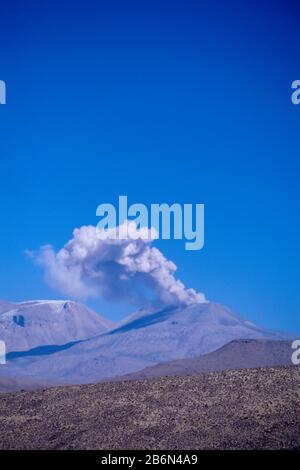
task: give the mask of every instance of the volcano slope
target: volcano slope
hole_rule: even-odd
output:
[[[170,306],[158,311],[150,312],[140,311],[115,328],[86,340],[71,344],[66,344],[63,349],[45,354],[35,350],[8,354],[6,367],[0,368],[0,376],[5,377],[20,378],[39,382],[64,383],[74,384],[97,383],[104,379],[108,380],[119,375],[129,374],[160,363],[180,359],[192,358],[215,351],[231,341],[243,339],[262,340],[288,340],[295,337],[285,333],[269,331],[259,327],[234,313],[228,308],[213,302],[208,302],[186,306]]]
[[[0,448],[5,449],[155,449],[184,450],[193,449],[300,449],[300,388],[300,367],[294,366],[217,372],[186,376],[167,377],[140,381],[128,381],[52,388],[42,391],[1,394],[0,399]]]

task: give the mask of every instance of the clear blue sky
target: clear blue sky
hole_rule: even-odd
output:
[[[206,208],[205,248],[198,252],[187,252],[182,241],[160,241],[157,246],[178,265],[178,275],[188,286],[204,292],[208,298],[225,304],[263,326],[300,332],[299,267],[299,191],[299,150],[300,108],[291,104],[291,81],[300,78],[299,45],[299,9],[291,2],[257,2],[139,1],[12,1],[1,5],[0,30],[0,78],[7,82],[7,106],[0,106],[0,175],[1,180],[0,283],[0,298],[12,300],[60,297],[43,282],[42,273],[23,253],[49,242],[59,249],[70,237],[74,227],[96,223],[95,208],[101,202],[116,202],[119,194],[127,194],[130,202],[204,203]],[[131,308],[94,302],[90,305],[115,319]]]

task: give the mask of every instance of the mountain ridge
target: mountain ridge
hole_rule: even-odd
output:
[[[88,307],[80,303],[68,300],[36,300],[15,303],[3,301],[0,302],[0,339],[6,343],[7,352],[14,351],[29,350],[36,347],[55,344],[58,345],[74,341],[86,339],[115,327],[114,323],[98,314]]]
[[[291,341],[275,340],[270,340],[240,339],[231,341],[215,351],[197,357],[191,358],[179,359],[167,362],[163,362],[126,375],[119,376],[112,379],[117,381],[121,380],[140,380],[156,378],[168,376],[177,376],[220,371],[231,370],[249,369],[259,367],[292,366],[292,356]]]
[[[5,367],[0,369],[0,375],[4,375],[4,371],[9,376],[23,376],[33,379],[75,383],[84,383],[95,382],[134,372],[159,363],[180,359],[192,358],[212,352],[235,339],[278,340],[294,338],[294,336],[286,333],[270,331],[259,327],[240,316],[235,314],[228,308],[213,302],[208,302],[184,306],[169,306],[153,312],[141,310],[114,328],[106,329],[93,337],[77,342],[66,348],[61,348],[48,354],[41,354],[37,351],[31,355],[27,353],[10,359]]]

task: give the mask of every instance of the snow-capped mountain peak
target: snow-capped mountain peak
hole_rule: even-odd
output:
[[[93,337],[110,329],[115,326],[112,322],[102,317],[92,310],[84,305],[79,303],[67,300],[52,301],[44,300],[39,300],[14,303],[0,302],[0,339],[6,342],[7,351],[25,351],[39,346],[64,344]]]

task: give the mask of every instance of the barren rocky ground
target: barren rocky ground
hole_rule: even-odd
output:
[[[159,378],[150,380],[111,382],[89,385],[49,388],[43,391],[9,393],[0,395],[0,448],[5,449],[178,449],[300,449],[300,367],[274,367]]]

